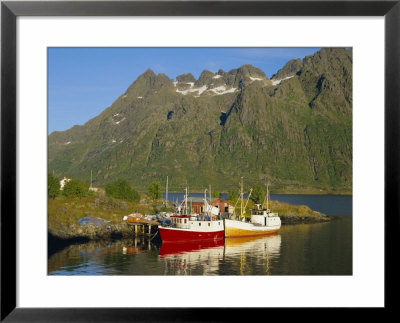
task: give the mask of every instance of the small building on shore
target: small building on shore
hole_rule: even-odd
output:
[[[219,198],[215,198],[210,201],[210,203],[211,205],[216,207],[218,208],[220,213],[234,213],[235,209],[235,205],[231,204],[225,200]]]
[[[71,179],[65,177],[61,180],[60,181],[60,190],[64,190],[63,189],[66,183],[70,181]]]
[[[226,213],[234,213],[235,206],[231,204],[226,201],[219,198],[213,198],[207,203],[213,207],[213,211],[219,214]],[[192,214],[202,214],[206,212],[204,204],[204,197],[188,197],[187,202],[188,206],[188,212]],[[180,205],[180,209],[184,211],[185,204],[185,200],[183,200]]]
[[[205,212],[204,207],[204,198],[202,197],[188,197],[187,200],[187,204],[188,212],[192,214],[201,214]],[[184,210],[185,206],[185,200],[183,200],[180,204],[180,209],[183,210]]]

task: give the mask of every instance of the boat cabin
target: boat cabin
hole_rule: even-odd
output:
[[[185,229],[196,228],[204,228],[205,230],[210,229],[223,226],[223,221],[221,220],[211,220],[211,218],[207,216],[189,215],[191,216],[185,215],[174,215],[170,217],[171,221],[171,226],[177,228]]]
[[[252,209],[251,212],[251,223],[260,225],[265,226],[272,226],[276,225],[281,224],[281,221],[277,213],[273,213],[268,209],[261,208],[261,204],[256,204],[257,209]]]
[[[187,225],[189,220],[189,216],[186,216],[174,215],[170,217],[171,221],[171,225],[172,224],[179,227],[181,225]]]

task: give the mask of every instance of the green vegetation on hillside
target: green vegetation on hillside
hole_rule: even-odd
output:
[[[48,174],[48,197],[53,199],[60,194],[60,185],[59,181],[54,175],[50,174]]]
[[[81,198],[89,195],[90,194],[89,189],[89,184],[81,182],[80,180],[74,178],[67,182],[66,182],[63,188],[62,192],[64,196],[71,197],[77,197]]]
[[[352,192],[352,51],[342,48],[326,48],[299,61],[293,61],[277,73],[276,77],[291,77],[274,86],[259,69],[246,65],[228,72],[220,71],[218,80],[213,78],[213,73],[206,70],[196,82],[190,74],[179,77],[183,84],[175,87],[171,79],[163,74],[157,75],[150,70],[141,75],[111,106],[82,126],[76,126],[66,131],[52,133],[49,137],[49,168],[55,170],[56,175],[78,178],[87,182],[93,169],[93,186],[104,186],[121,177],[143,193],[152,182],[164,183],[169,175],[169,192],[182,192],[187,182],[190,186],[190,190],[200,192],[210,185],[217,191],[237,190],[239,178],[243,176],[245,185],[271,183],[277,192],[324,192],[335,193]],[[221,95],[204,94],[198,97],[194,94],[183,95],[175,91],[190,88],[185,82],[195,82],[197,86],[219,86],[223,84],[234,87],[236,91]],[[253,82],[248,76],[265,79]]]
[[[108,197],[112,197],[116,199],[120,199],[124,200],[129,201],[139,202],[140,198],[140,196],[138,192],[134,189],[132,187],[127,181],[122,179],[119,179],[114,182],[106,185],[105,190],[106,194]]]
[[[149,198],[153,200],[159,199],[162,197],[161,188],[161,184],[157,181],[155,181],[150,184],[147,191]]]

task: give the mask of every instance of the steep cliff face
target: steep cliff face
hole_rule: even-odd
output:
[[[96,185],[102,185],[117,178],[125,178],[139,189],[143,189],[153,180],[164,180],[168,174],[173,189],[180,190],[188,182],[193,189],[200,190],[210,184],[217,189],[226,191],[237,186],[240,176],[244,176],[245,182],[252,183],[269,181],[279,188],[351,191],[352,184],[352,51],[340,48],[322,50],[301,60],[290,61],[270,79],[259,69],[248,65],[226,72],[219,70],[216,74],[205,70],[197,80],[190,73],[177,76],[175,82],[163,74],[156,74],[150,70],[141,75],[111,106],[82,126],[76,126],[64,132],[55,132],[49,135],[49,169],[60,176],[77,177],[88,181],[92,169]]]

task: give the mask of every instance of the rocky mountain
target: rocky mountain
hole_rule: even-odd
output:
[[[285,80],[290,78],[294,76],[302,69],[303,65],[302,61],[299,59],[293,59],[286,63],[284,67],[271,77],[271,79],[274,84],[275,85],[279,84],[281,80]]]
[[[49,171],[54,171],[59,176],[75,177],[88,181],[92,169],[94,185],[100,186],[118,178],[126,178],[137,189],[144,190],[151,181],[158,180],[164,183],[168,174],[171,190],[181,191],[187,182],[192,191],[201,191],[210,184],[216,189],[223,191],[238,187],[241,175],[247,185],[271,183],[275,189],[295,191],[326,191],[349,192],[352,187],[352,50],[340,48],[325,48],[301,60],[291,60],[270,79],[259,69],[250,65],[245,65],[227,72],[220,70],[216,73],[205,70],[197,80],[189,73],[177,76],[175,81],[163,74],[156,74],[148,69],[109,107],[96,117],[81,126],[75,126],[68,130],[50,134],[48,140]]]

